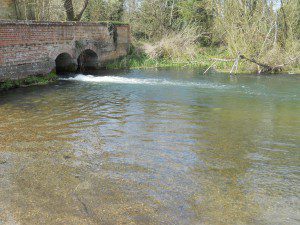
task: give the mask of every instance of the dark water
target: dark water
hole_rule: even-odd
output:
[[[150,70],[146,71],[105,72],[106,77],[78,76],[72,80],[62,80],[52,85],[14,90],[0,94],[0,224],[227,224],[300,224],[299,178],[300,158],[300,76],[293,75],[263,76],[233,76],[212,74],[204,76],[198,71],[186,70]]]

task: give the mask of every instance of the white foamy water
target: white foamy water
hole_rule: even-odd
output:
[[[181,86],[192,87],[213,88],[224,88],[227,86],[225,85],[218,85],[210,83],[198,82],[175,81],[171,81],[164,79],[158,79],[134,78],[130,78],[115,76],[101,76],[85,75],[79,74],[74,77],[66,78],[61,78],[61,80],[80,81],[86,82],[101,83],[109,83],[128,84],[132,84],[151,85],[172,86]]]

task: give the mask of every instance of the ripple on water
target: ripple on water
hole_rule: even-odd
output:
[[[25,224],[197,224],[296,224],[299,219],[298,209],[299,201],[299,144],[299,101],[294,96],[299,96],[298,77],[272,78],[240,76],[229,77],[212,74],[204,76],[194,71],[161,70],[112,73],[108,76],[77,75],[71,78],[65,78],[53,85],[20,89],[1,94],[0,107],[0,221]]]

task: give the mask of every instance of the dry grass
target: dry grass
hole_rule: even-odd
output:
[[[198,53],[197,40],[199,37],[195,28],[190,27],[178,32],[172,32],[163,37],[161,40],[152,44],[150,43],[144,43],[141,47],[143,52],[145,52],[149,58],[156,60],[161,59],[169,59],[173,61],[182,61],[183,59],[187,59],[191,60],[195,59],[195,58]]]

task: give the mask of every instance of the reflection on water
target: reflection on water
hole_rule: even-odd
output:
[[[151,70],[149,71],[109,72],[103,77],[78,75],[48,86],[20,89],[0,94],[0,224],[296,224],[300,222],[299,207],[299,141],[300,135],[299,76],[244,76],[231,77],[214,74],[204,76],[198,71]]]

